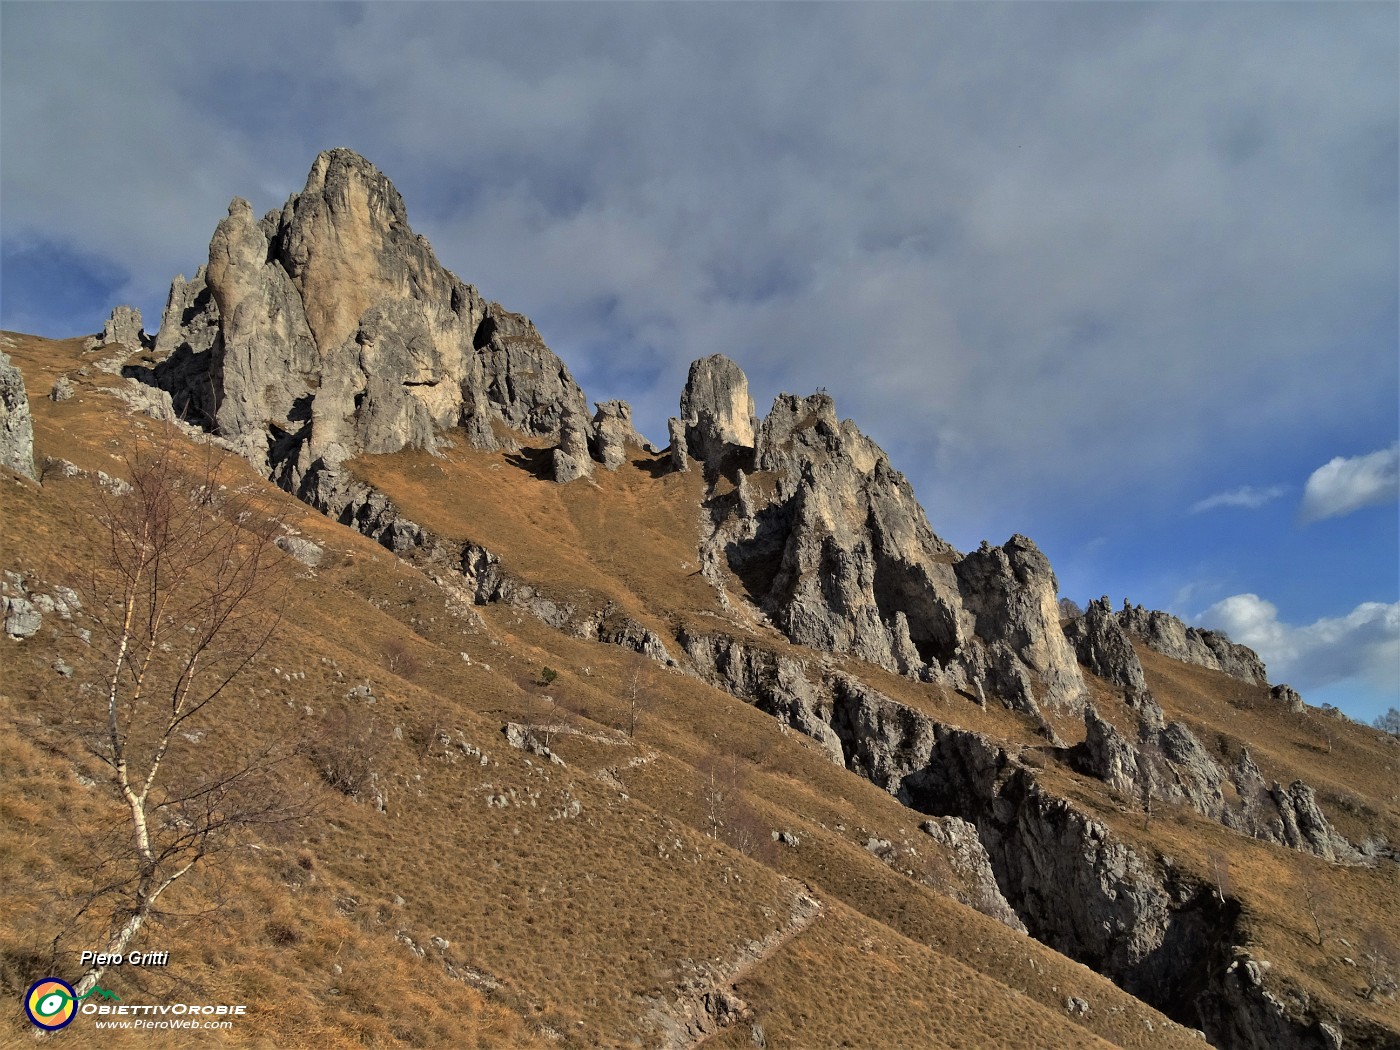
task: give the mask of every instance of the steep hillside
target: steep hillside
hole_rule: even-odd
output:
[[[1396,1046],[1400,817],[1396,741],[1271,688],[1254,653],[1155,613],[1094,603],[1082,619],[1061,624],[1052,567],[1027,537],[963,554],[937,536],[904,478],[827,396],[781,397],[760,420],[739,366],[718,356],[694,364],[665,450],[643,444],[620,401],[587,415],[583,393],[531,326],[440,267],[386,178],[348,150],[318,157],[304,191],[260,221],[235,201],[194,281],[176,280],[158,337],[121,313],[92,341],[5,336],[32,414],[32,452],[24,448],[19,398],[7,395],[4,495],[6,792],[2,831],[8,893],[0,923],[0,978],[14,1003],[39,976],[78,977],[78,952],[106,943],[109,913],[81,904],[102,873],[92,864],[131,836],[110,772],[78,746],[100,728],[110,669],[96,636],[112,548],[99,512],[139,467],[133,449],[167,449],[184,471],[214,470],[246,534],[278,537],[268,576],[283,615],[263,649],[170,748],[172,777],[275,752],[279,817],[192,869],[133,943],[171,954],[167,968],[107,971],[124,1000],[247,1002],[229,1045],[901,1046],[1178,1046],[1267,1047]],[[28,1023],[17,1009],[6,1035],[23,1039]],[[233,513],[221,495],[200,514]]]

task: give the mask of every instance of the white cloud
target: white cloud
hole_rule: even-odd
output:
[[[1258,488],[1251,486],[1244,486],[1237,489],[1218,493],[1198,501],[1189,508],[1190,513],[1199,513],[1222,507],[1257,509],[1283,496],[1289,490],[1284,486],[1272,486],[1265,488]]]
[[[1304,521],[1311,522],[1345,515],[1369,506],[1396,502],[1400,495],[1400,444],[1370,454],[1351,458],[1336,457],[1310,475],[1305,488],[1301,512]]]
[[[1234,641],[1253,647],[1266,662],[1271,682],[1287,681],[1304,691],[1347,681],[1359,681],[1400,696],[1400,603],[1364,602],[1343,617],[1319,619],[1305,626],[1294,626],[1279,620],[1277,607],[1253,593],[1232,595],[1207,608],[1196,620],[1201,626],[1225,631]]]

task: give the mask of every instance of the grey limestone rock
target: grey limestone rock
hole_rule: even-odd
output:
[[[689,470],[689,457],[684,422],[672,416],[668,421],[668,428],[670,465],[673,471],[683,472]]]
[[[1275,782],[1270,793],[1278,808],[1282,824],[1282,841],[1290,847],[1312,852],[1330,861],[1356,863],[1362,858],[1349,841],[1337,833],[1319,807],[1314,790],[1302,781],[1295,781],[1285,788]]]
[[[1016,534],[1002,547],[983,546],[957,563],[956,571],[963,602],[973,616],[976,634],[989,642],[1004,642],[1015,655],[1032,672],[1043,689],[1043,700],[1051,706],[1074,706],[1083,701],[1084,685],[1073,650],[1059,626],[1057,582],[1047,558],[1030,539]]]
[[[0,599],[3,604],[3,617],[5,633],[11,638],[20,639],[31,637],[38,632],[42,625],[42,616],[38,608],[28,599],[15,596]]]
[[[1063,626],[1064,633],[1074,648],[1079,663],[1101,678],[1121,687],[1130,695],[1137,695],[1147,688],[1141,664],[1123,628],[1114,615],[1107,596],[1091,602],[1083,615],[1070,621]]]
[[[808,398],[780,395],[758,430],[753,472],[726,502],[711,501],[719,525],[711,542],[716,554],[729,564],[750,595],[792,641],[823,650],[851,654],[901,674],[921,676],[947,663],[970,632],[952,566],[958,553],[933,533],[906,480],[890,466],[886,455],[849,421],[838,422],[831,398],[819,393]]]
[[[693,365],[681,413],[690,421],[702,414],[694,406],[724,401],[730,431],[687,425],[684,436],[672,427],[673,464],[684,461],[683,448],[705,462],[712,493],[708,505],[715,528],[702,547],[701,564],[727,564],[752,600],[791,641],[825,651],[852,655],[897,673],[959,689],[981,687],[1018,708],[1038,715],[1038,698],[1054,705],[1074,705],[1084,689],[1071,647],[1059,629],[1055,579],[1044,556],[1024,536],[966,557],[934,534],[906,479],[890,465],[887,455],[850,421],[840,421],[829,395],[780,395],[755,433],[751,457],[742,443],[737,392],[748,388],[736,366],[725,358],[708,358]],[[721,472],[735,483],[731,492],[718,488]],[[723,589],[725,580],[716,572],[709,578]]]
[[[324,555],[324,549],[317,544],[302,537],[286,535],[277,538],[276,545],[302,564],[313,568],[319,566]]]
[[[1293,713],[1302,713],[1306,706],[1302,698],[1294,688],[1287,684],[1277,684],[1270,689],[1270,695],[1273,700],[1285,706],[1287,710]]]
[[[74,389],[70,378],[65,374],[58,377],[55,381],[49,393],[50,399],[55,402],[62,402],[71,399],[74,395]]]
[[[294,490],[316,469],[333,469],[351,455],[390,453],[406,447],[434,448],[442,430],[462,426],[470,443],[488,449],[516,447],[509,430],[557,439],[567,415],[586,415],[583,393],[528,319],[487,301],[440,265],[425,239],[411,231],[402,199],[386,177],[356,153],[341,148],[319,154],[302,191],[259,220],[245,201],[235,200],[211,241],[209,263],[190,281],[173,281],[156,345],[156,367],[130,373],[170,391],[177,411],[216,430],[283,485]]]
[[[1156,651],[1178,660],[1226,673],[1250,683],[1267,684],[1265,665],[1252,649],[1230,641],[1223,633],[1190,627],[1174,616],[1158,610],[1146,610],[1140,605],[1134,606],[1125,601],[1122,611],[1118,615],[1119,623]]]
[[[562,484],[583,477],[591,477],[593,466],[589,453],[589,434],[592,426],[579,416],[571,414],[564,418],[561,429],[559,446],[552,452],[552,468],[554,480]]]
[[[1138,794],[1139,757],[1137,749],[1115,726],[1103,719],[1093,704],[1088,704],[1085,709],[1086,738],[1071,754],[1075,766],[1081,771],[1097,778],[1123,794],[1132,796]]]
[[[8,356],[0,350],[0,465],[32,479],[36,477],[33,452],[33,424],[30,406],[22,374],[11,362]]]
[[[119,305],[113,309],[100,334],[86,340],[85,348],[89,350],[111,344],[119,344],[133,351],[149,348],[153,345],[153,341],[144,330],[140,309],[124,305]]]
[[[752,449],[755,443],[755,412],[745,373],[729,358],[717,354],[692,362],[680,403],[681,419],[685,423],[688,453],[711,467],[717,467],[732,450]]]
[[[502,731],[508,745],[518,750],[522,750],[545,759],[553,764],[562,766],[566,763],[535,735],[539,727],[524,725],[513,722],[507,722]]]
[[[954,816],[941,816],[924,820],[919,827],[941,847],[959,881],[953,892],[958,899],[1023,934],[1026,928],[1004,897],[998,885],[989,858],[973,824]]]
[[[614,471],[626,463],[628,446],[641,446],[645,443],[633,426],[631,406],[626,401],[615,400],[598,403],[592,423],[592,438],[589,444],[594,458],[608,470]]]
[[[751,703],[817,742],[835,764],[844,766],[845,760],[840,740],[830,724],[832,713],[830,686],[803,661],[781,656],[770,651],[724,635],[691,633],[683,628],[677,638],[701,678]]]

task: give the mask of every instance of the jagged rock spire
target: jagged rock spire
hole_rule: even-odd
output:
[[[964,557],[933,532],[906,479],[892,467],[886,454],[850,421],[840,421],[830,395],[780,395],[750,439],[744,425],[748,399],[746,378],[735,363],[718,356],[694,363],[682,402],[687,449],[710,470],[724,460],[734,469],[734,494],[711,501],[717,524],[707,544],[707,562],[728,564],[753,600],[792,641],[822,650],[851,654],[898,673],[940,681],[952,687],[994,694],[1028,712],[1038,711],[1038,702],[1074,706],[1083,694],[1083,681],[1072,651],[1058,627],[1055,578],[1044,555],[1025,537]],[[685,462],[677,454],[678,426],[673,426],[673,462]],[[764,484],[748,484],[748,473],[763,472]]]
[[[489,449],[511,444],[496,425],[528,435],[558,438],[566,417],[586,418],[586,401],[563,362],[550,351],[528,319],[487,301],[439,263],[427,241],[410,229],[403,200],[386,176],[351,149],[334,149],[318,155],[302,191],[258,221],[247,203],[236,198],[211,241],[209,263],[193,281],[174,281],[157,344],[164,361],[154,375],[178,402],[242,448],[247,457],[292,488],[318,463],[333,467],[349,455],[434,446],[441,431],[461,425],[472,444]]]

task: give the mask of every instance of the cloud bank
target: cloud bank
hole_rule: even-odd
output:
[[[1219,493],[1198,501],[1189,508],[1189,512],[1195,514],[1223,507],[1251,509],[1256,509],[1276,500],[1286,494],[1288,490],[1286,486],[1273,486],[1262,488],[1244,486],[1236,489]]]
[[[1366,507],[1400,501],[1400,444],[1370,454],[1351,458],[1336,457],[1312,473],[1306,484],[1300,514],[1305,523],[1346,515]]]
[[[1394,322],[1397,210],[1394,12],[1381,7],[1136,5],[634,6],[626,5],[10,5],[3,38],[5,238],[16,245],[81,247],[126,271],[115,292],[158,307],[172,274],[196,267],[231,195],[278,207],[322,147],[352,145],[393,177],[443,261],[489,296],[530,314],[594,396],[632,398],[642,430],[661,436],[691,359],[724,351],[749,370],[761,412],[772,393],[823,386],[914,475],[921,496],[954,531],[995,516],[1019,526],[1033,504],[1115,506],[1146,479],[1173,501],[1225,447],[1245,457],[1304,415],[1326,424],[1385,396],[1388,364],[1368,337],[1339,348],[1335,333]]]
[[[1232,595],[1214,604],[1197,618],[1199,625],[1224,631],[1234,640],[1254,648],[1265,661],[1272,682],[1286,681],[1305,691],[1356,679],[1393,695],[1400,692],[1400,603],[1365,602],[1343,617],[1320,619],[1309,625],[1295,626],[1279,620],[1277,607],[1254,593]]]

